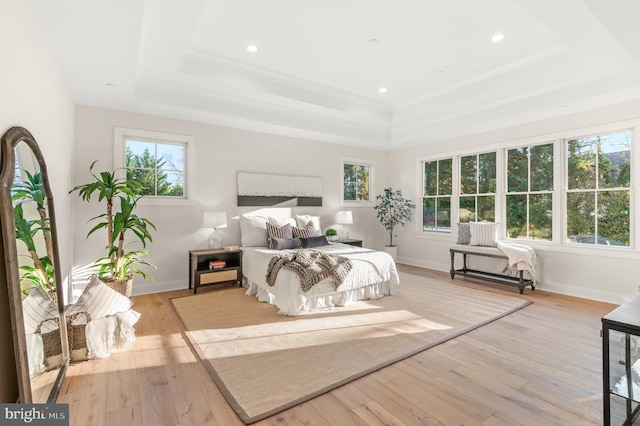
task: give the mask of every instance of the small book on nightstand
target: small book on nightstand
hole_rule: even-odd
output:
[[[226,262],[224,261],[210,261],[209,264],[209,268],[212,269],[222,269],[226,267]]]

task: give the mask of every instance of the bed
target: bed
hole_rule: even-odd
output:
[[[334,242],[314,247],[280,249],[268,248],[269,237],[265,228],[261,231],[262,220],[268,222],[270,218],[251,218],[245,221],[241,215],[240,220],[242,240],[242,262],[243,282],[247,295],[256,297],[260,301],[276,305],[280,314],[292,316],[328,309],[338,306],[346,306],[358,300],[375,299],[394,294],[399,284],[399,279],[394,260],[388,253]],[[343,257],[350,260],[352,267],[340,285],[336,289],[336,280],[329,278],[323,279],[306,292],[302,290],[300,277],[292,270],[280,269],[276,276],[274,286],[267,284],[267,271],[272,258],[297,252],[299,250],[309,250],[313,252]],[[320,233],[318,223],[306,216],[296,218],[298,225],[313,223],[316,235]],[[280,219],[275,222],[281,226],[284,220]],[[251,239],[249,234],[259,238]],[[250,229],[254,225],[260,229]],[[253,222],[249,228],[247,222]]]

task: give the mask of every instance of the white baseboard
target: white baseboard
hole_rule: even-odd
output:
[[[617,293],[609,292],[597,289],[583,287],[570,284],[546,281],[537,280],[535,285],[537,289],[559,294],[611,303],[620,304],[627,302],[630,298]],[[397,263],[403,263],[408,265],[422,267],[443,272],[450,272],[450,264],[446,264],[426,261],[421,259],[402,257],[397,258]]]
[[[177,290],[188,289],[188,284],[187,280],[178,280],[166,282],[151,282],[144,280],[134,280],[132,294],[133,296],[138,295],[142,295],[165,292],[170,291]]]

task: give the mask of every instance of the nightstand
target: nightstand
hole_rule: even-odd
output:
[[[193,288],[195,295],[200,287],[231,282],[235,282],[240,286],[242,278],[242,255],[241,250],[237,249],[233,250],[215,249],[203,249],[199,250],[189,250],[189,289]],[[210,269],[210,261],[225,261],[225,266],[219,269]]]
[[[362,247],[363,240],[353,239],[347,239],[345,240],[341,241],[337,241],[340,243],[349,245],[353,246]]]

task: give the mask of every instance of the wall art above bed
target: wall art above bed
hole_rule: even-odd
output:
[[[294,176],[286,175],[266,174],[239,172],[237,176],[237,188],[238,192],[237,206],[322,206],[322,179],[318,177]]]

